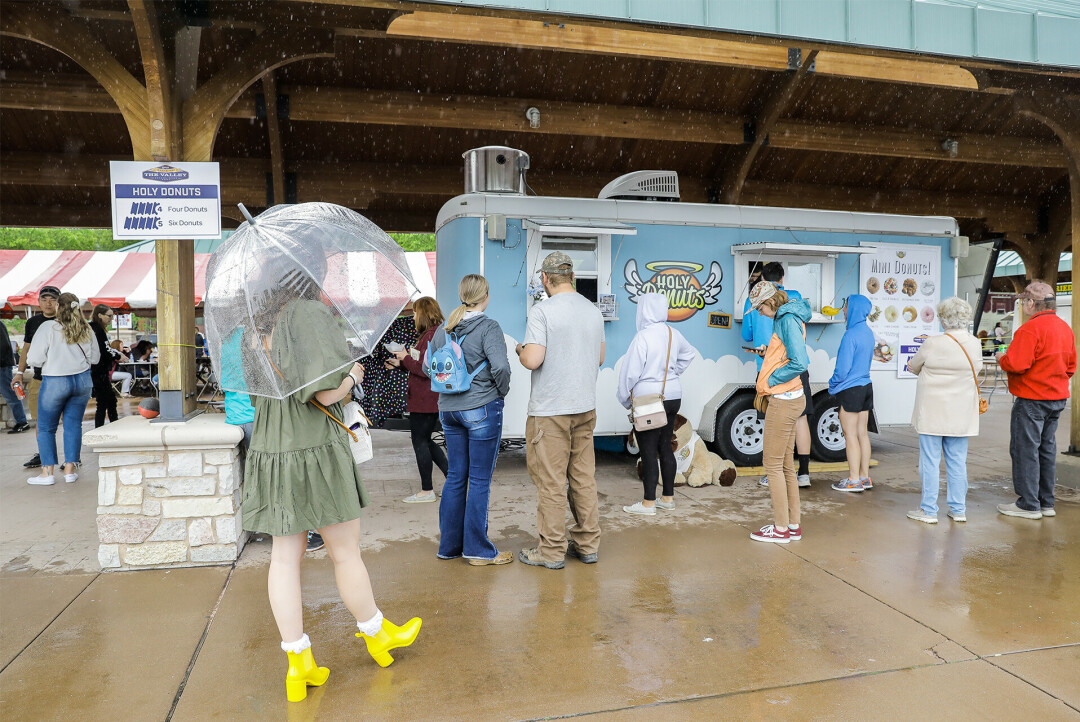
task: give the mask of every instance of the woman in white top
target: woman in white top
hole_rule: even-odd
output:
[[[656,515],[656,507],[667,510],[674,509],[674,478],[676,474],[676,461],[671,443],[675,419],[681,405],[682,392],[680,378],[696,356],[696,351],[682,335],[666,323],[669,309],[667,297],[656,292],[639,296],[637,303],[637,333],[631,342],[626,355],[621,361],[617,399],[627,409],[631,408],[632,398],[661,393],[668,421],[663,427],[635,432],[641,454],[644,489],[644,500],[623,508],[626,513],[641,515]],[[660,500],[655,499],[658,476],[662,481],[662,494]]]
[[[90,367],[99,361],[100,353],[91,328],[81,314],[79,298],[69,293],[62,293],[59,298],[57,317],[42,324],[35,334],[28,353],[28,365],[42,368],[43,379],[38,399],[37,443],[42,465],[40,476],[29,478],[28,483],[34,485],[51,485],[55,483],[53,471],[58,461],[56,431],[62,416],[64,429],[64,480],[69,483],[77,480],[76,468],[81,461],[82,421],[92,390]]]
[[[937,523],[941,457],[944,450],[946,466],[948,516],[957,522],[966,522],[966,499],[967,485],[966,459],[969,437],[979,435],[979,392],[975,376],[983,367],[980,341],[967,331],[973,315],[971,306],[961,298],[953,297],[942,302],[937,309],[938,317],[945,331],[944,335],[929,337],[909,363],[909,370],[918,375],[916,395],[912,421],[920,439],[920,457],[919,468],[922,484],[922,499],[920,509],[906,513],[909,518],[926,523]]]

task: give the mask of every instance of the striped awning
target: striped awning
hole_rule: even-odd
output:
[[[153,309],[157,304],[157,284],[154,254],[95,251],[48,251],[0,250],[0,302],[8,308],[38,305],[38,292],[43,286],[51,285],[96,304],[101,303],[115,309],[128,310]],[[419,289],[418,295],[435,295],[435,253],[406,253],[410,270]],[[211,253],[195,254],[195,305],[201,304],[205,289],[205,276]]]

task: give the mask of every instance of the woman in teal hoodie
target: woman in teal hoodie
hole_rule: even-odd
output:
[[[829,383],[829,391],[840,403],[839,417],[846,440],[846,453],[849,470],[848,477],[832,485],[833,490],[848,492],[861,492],[872,487],[869,471],[871,449],[867,426],[870,412],[873,408],[873,389],[870,376],[870,370],[875,342],[873,333],[865,321],[873,305],[865,296],[855,294],[847,298],[844,308],[846,331],[841,341],[833,374]]]

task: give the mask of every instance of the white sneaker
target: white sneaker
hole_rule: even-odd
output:
[[[798,487],[802,488],[811,487],[811,482],[809,474],[797,475]]]
[[[55,483],[55,479],[53,475],[47,476],[38,476],[27,479],[27,483],[31,485],[52,485]]]
[[[666,510],[672,510],[675,508],[675,504],[674,500],[670,502],[665,502],[661,499],[657,499],[655,502],[656,508]]]
[[[1019,508],[1015,503],[1010,504],[997,505],[998,512],[1004,515],[1037,520],[1042,519],[1044,515],[1041,511],[1030,511]]]
[[[956,522],[966,522],[966,513],[955,513],[950,510],[947,514],[949,518]]]
[[[77,471],[76,473],[66,474],[64,476],[64,481],[67,483],[72,483],[78,480],[79,477]]]
[[[1046,508],[1045,507],[1041,509],[1042,516],[1047,517],[1052,517],[1056,516],[1056,511],[1054,507],[1050,507]]]
[[[906,516],[911,519],[929,524],[938,524],[938,519],[936,515],[931,515],[920,509],[916,510],[908,511]]]
[[[759,484],[762,486],[768,486],[768,479],[767,475],[762,475],[759,480]]]
[[[405,503],[429,503],[437,501],[437,497],[433,492],[430,495],[420,492],[407,497],[401,501]]]
[[[656,515],[656,507],[645,507],[642,502],[638,502],[632,505],[623,507],[624,512],[637,515]]]

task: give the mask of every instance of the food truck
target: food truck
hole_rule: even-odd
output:
[[[876,400],[870,427],[910,424],[917,378],[906,372],[906,362],[926,336],[942,332],[935,313],[939,300],[955,294],[958,257],[966,254],[967,239],[958,235],[956,219],[679,202],[677,174],[665,171],[638,171],[614,180],[595,199],[526,195],[528,155],[512,148],[488,147],[466,152],[466,193],[448,201],[439,212],[436,227],[437,299],[446,313],[458,305],[457,283],[465,274],[480,273],[489,279],[491,300],[486,312],[503,327],[513,376],[504,412],[504,438],[524,437],[531,373],[519,364],[513,349],[524,337],[529,310],[545,298],[539,279],[540,262],[553,250],[563,251],[573,259],[577,291],[599,306],[605,320],[606,358],[597,378],[597,437],[614,437],[607,444],[622,443],[633,453],[628,412],[615,400],[620,363],[636,331],[636,300],[642,293],[661,292],[669,298],[669,321],[697,349],[698,355],[682,378],[682,413],[713,450],[740,466],[761,463],[763,423],[752,405],[757,364],[740,334],[750,272],[756,263],[778,261],[785,267],[785,288],[798,290],[814,310],[806,334],[815,414],[810,420],[814,456],[822,460],[843,460],[845,444],[836,401],[827,390],[845,324],[843,315],[827,316],[822,309],[859,292],[874,304],[868,321],[877,341],[871,372]]]

